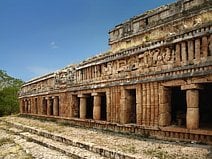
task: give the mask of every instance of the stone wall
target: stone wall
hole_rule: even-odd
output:
[[[44,76],[34,79],[24,84],[19,94],[20,102],[20,110],[22,114],[28,114],[47,117],[66,118],[76,121],[79,119],[86,122],[99,121],[105,122],[105,127],[110,123],[118,123],[127,128],[129,126],[142,126],[142,129],[155,128],[159,133],[166,127],[173,128],[183,128],[187,130],[200,129],[204,130],[209,128],[210,133],[212,123],[208,116],[212,116],[212,111],[209,106],[211,103],[210,97],[205,92],[212,93],[212,21],[211,2],[206,0],[182,0],[170,5],[164,6],[135,17],[124,23],[115,27],[110,33],[110,40],[111,50],[105,53],[95,56],[75,65],[70,65],[62,69]],[[144,21],[149,23],[144,27]],[[120,37],[115,35],[119,32]]]
[[[111,47],[113,52],[130,47],[135,46],[146,43],[146,42],[153,41],[166,38],[180,33],[184,30],[190,29],[207,22],[211,22],[211,13],[206,13],[202,12],[201,15],[198,11],[201,7],[201,10],[207,9],[211,4],[211,2],[206,0],[182,0],[175,3],[157,8],[158,9],[148,11],[141,15],[136,16],[125,22],[117,26],[109,32],[110,36],[109,43]]]

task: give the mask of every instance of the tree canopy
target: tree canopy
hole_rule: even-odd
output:
[[[9,115],[14,114],[19,112],[19,111],[18,92],[20,88],[23,83],[23,81],[12,77],[7,74],[6,71],[0,70],[0,116]]]

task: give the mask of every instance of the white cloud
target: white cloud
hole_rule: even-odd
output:
[[[57,42],[53,41],[51,43],[50,41],[50,46],[52,49],[56,49],[60,47],[55,43]]]

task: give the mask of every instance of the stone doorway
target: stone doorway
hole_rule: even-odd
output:
[[[126,99],[127,107],[127,117],[128,115],[127,119],[127,123],[136,123],[136,89],[127,89],[126,92],[127,93],[126,96],[127,94],[126,98],[127,100]]]
[[[35,98],[35,114],[38,114],[38,100],[39,99]]]
[[[101,98],[101,120],[106,120],[106,113],[107,115],[106,108],[106,93],[102,93]]]
[[[85,94],[89,97],[86,98],[86,119],[93,119],[93,96],[90,95],[92,94]]]
[[[171,125],[176,125],[180,127],[185,127],[186,125],[186,108],[187,110],[186,101],[186,91],[180,89],[182,88],[178,87],[172,87],[171,90]]]
[[[203,84],[203,90],[202,88],[199,92],[199,103],[200,119],[200,128],[211,129],[212,129],[212,98],[211,100],[212,94],[212,83],[207,83],[209,84]]]
[[[49,107],[50,111],[49,109],[49,115],[53,115],[53,101],[54,103],[53,98],[50,98],[49,101],[49,105],[50,103]]]
[[[47,99],[44,97],[42,102],[43,106],[42,104],[43,109],[42,113],[43,115],[47,115]]]

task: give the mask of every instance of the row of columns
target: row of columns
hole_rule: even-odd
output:
[[[31,99],[24,99],[22,105],[22,107],[21,112],[26,113],[31,113]]]
[[[92,93],[91,96],[95,97],[94,98],[93,107],[93,119],[96,120],[100,120],[101,118],[101,99],[102,93]],[[81,94],[77,96],[80,98],[80,118],[82,119],[86,119],[87,107],[87,99],[89,96],[89,95]]]
[[[46,114],[49,116],[51,115],[58,116],[59,116],[59,97],[57,96],[53,97],[45,97],[42,99],[48,101],[46,102],[43,101],[42,103],[43,103],[42,107],[43,107],[42,111],[43,109],[43,114]],[[44,107],[46,107],[46,113],[45,112]]]
[[[44,115],[51,115],[58,116],[59,114],[59,96],[54,96],[56,97],[43,97],[43,99],[41,100],[38,99],[40,98],[33,98],[23,99],[21,105],[21,113],[32,113],[36,114],[40,113]],[[39,101],[40,103],[42,102],[42,104],[39,104]],[[41,106],[40,108],[37,106]]]
[[[77,78],[78,81],[90,79],[100,77],[101,73],[101,65],[95,65],[97,66],[93,66],[86,68],[84,68],[80,70],[78,70],[76,74]]]
[[[152,124],[158,120],[159,126],[167,126],[171,124],[171,94],[169,87],[165,87],[161,86],[159,92],[159,102],[158,104],[158,100],[150,100],[158,94],[157,91],[151,91],[154,90],[158,90],[158,86],[153,85],[147,86],[147,91],[149,87],[151,89],[146,93],[146,98],[144,98],[145,93],[142,89],[146,90],[145,87],[138,87],[141,89],[136,90],[136,123],[139,121],[140,124],[145,124],[144,121],[148,119]],[[186,101],[187,105],[186,122],[186,127],[189,129],[195,129],[199,128],[199,89],[201,89],[200,85],[191,84],[187,85],[181,86],[181,90],[186,90]],[[93,96],[93,120],[101,120],[102,95],[105,95],[105,93],[92,93],[91,96],[86,94],[81,94],[77,96],[80,98],[79,108],[80,107],[79,117],[82,119],[86,119],[87,111],[87,98]],[[42,104],[43,102],[41,111],[43,113],[41,114],[59,116],[59,96],[53,97],[43,97]],[[22,112],[27,113],[32,113],[32,103],[31,99],[24,99],[22,105]],[[128,114],[124,113],[125,109],[123,107],[121,118],[121,122],[126,123],[125,118],[127,120],[126,116],[124,116]],[[144,107],[143,103],[146,103],[146,107],[150,106],[150,104],[155,103],[151,108],[151,112],[142,108]],[[127,95],[125,90],[125,97],[121,97],[125,100],[122,103],[123,106],[126,106],[126,99]],[[159,119],[156,118],[157,112],[157,105],[159,104],[159,115]],[[141,96],[142,103],[139,103],[138,98]],[[107,105],[110,100],[106,100],[106,105]],[[108,106],[107,109],[107,113],[110,113]],[[139,90],[144,93],[139,94],[138,91]],[[144,119],[145,115],[147,118]],[[141,108],[137,107],[140,106]]]
[[[158,96],[157,100],[154,100],[155,105],[151,108],[151,113],[147,114],[145,114],[149,117],[149,121],[155,122],[159,122],[160,127],[161,126],[167,126],[171,124],[171,91],[170,89],[165,87],[161,87],[159,91],[160,91],[159,96],[157,91],[158,87],[157,88],[153,86],[152,90],[157,90],[153,92],[156,94],[151,93],[152,91],[147,92],[147,99],[143,98],[143,102],[147,100],[147,106],[151,104],[153,104],[152,100],[149,100],[155,98],[152,96]],[[189,85],[181,86],[181,90],[186,90],[186,103],[187,107],[186,120],[186,127],[189,129],[195,129],[199,128],[199,89],[201,89],[200,85],[192,84]],[[101,118],[101,94],[99,93],[92,93],[93,98],[94,96],[93,111],[93,119],[96,120],[100,120]],[[80,96],[80,117],[81,119],[85,119],[87,110],[86,109],[86,98],[88,98],[88,95],[78,95],[79,98]],[[120,116],[122,120],[121,121],[122,123],[126,123],[125,119],[127,114],[123,112],[120,112],[124,114]],[[122,107],[126,106],[125,95],[123,98],[125,99],[122,103]],[[139,108],[137,107],[139,103],[137,99],[137,103],[136,107],[137,111],[135,112],[139,113]],[[143,110],[143,114],[138,117],[141,117],[146,111]],[[157,119],[157,115],[159,112],[159,119]],[[159,105],[159,109],[158,111],[157,105]],[[142,95],[144,96],[145,95],[144,91]],[[123,107],[123,111],[125,110]],[[137,97],[135,98],[138,98],[138,94]],[[139,121],[138,118],[137,121]],[[142,107],[144,106],[143,104]]]
[[[195,84],[191,84],[189,85],[185,85],[181,86],[181,90],[185,90],[186,92],[186,104],[187,108],[186,115],[186,128],[191,129],[198,129],[199,127],[199,90],[202,89],[200,85]],[[162,85],[160,89],[160,93],[159,114],[159,126],[169,126],[171,123],[171,90],[167,87],[163,87]]]
[[[190,85],[182,86],[181,88],[182,90],[186,90],[186,99],[187,105],[186,122],[186,127],[189,129],[198,129],[199,127],[199,90],[202,89],[200,85],[192,84]]]
[[[210,37],[204,36],[201,38],[195,39],[195,40],[193,39],[176,44],[176,63],[177,65],[181,65],[181,61],[183,64],[187,64],[189,63],[191,64],[197,62],[197,63],[200,62],[201,58],[205,59],[209,56],[211,56],[211,51],[209,47],[208,49],[208,44],[211,40],[212,36],[211,34]]]

